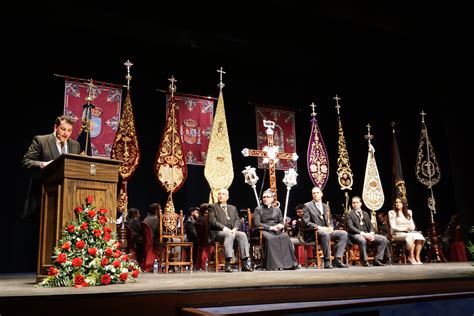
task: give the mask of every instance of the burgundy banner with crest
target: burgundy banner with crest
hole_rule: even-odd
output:
[[[263,120],[269,120],[275,122],[274,135],[274,145],[279,147],[278,152],[296,153],[295,119],[295,115],[293,111],[286,110],[266,107],[255,107],[256,115],[257,139],[257,148],[260,149],[264,148],[267,144],[266,129],[263,124]],[[297,170],[297,165],[296,161],[284,159],[286,160],[279,160],[274,167],[278,170],[287,170],[290,168]],[[258,158],[258,168],[265,169],[266,167],[263,163],[263,158]]]
[[[91,103],[96,107],[92,109],[90,139],[91,137],[92,156],[110,157],[112,148],[120,119],[122,94],[122,89],[98,84],[93,87],[92,99]],[[83,105],[87,103],[86,98],[88,95],[88,88],[87,83],[77,81],[65,80],[64,114],[71,117],[75,120],[71,137],[77,139],[81,126],[81,121],[83,109]]]
[[[179,110],[179,125],[182,144],[186,159],[187,164],[204,166],[206,160],[213,119],[214,101],[205,97],[191,97],[180,95],[175,95],[175,100],[177,107]],[[166,103],[167,109],[170,98],[167,94]]]

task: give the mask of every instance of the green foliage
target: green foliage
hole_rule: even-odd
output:
[[[107,219],[105,215],[108,211],[102,208],[97,211],[92,204],[93,198],[89,196],[82,207],[76,207],[74,211],[77,218],[77,222],[67,224],[53,252],[52,259],[53,265],[49,268],[48,275],[37,286],[52,287],[82,287],[103,285],[133,281],[137,278],[140,270],[138,264],[130,259],[128,255],[120,250],[120,242],[116,241],[115,234],[110,228],[106,227]]]

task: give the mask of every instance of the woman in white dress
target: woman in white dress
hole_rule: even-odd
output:
[[[422,264],[420,257],[420,253],[425,241],[425,239],[420,232],[415,231],[415,226],[412,215],[412,211],[407,208],[406,200],[400,198],[396,198],[394,204],[394,210],[390,210],[388,213],[391,232],[393,240],[403,241],[404,239],[406,248],[409,252],[409,257],[408,259],[411,264]]]

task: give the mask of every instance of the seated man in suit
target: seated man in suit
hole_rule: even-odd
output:
[[[333,268],[330,262],[330,241],[333,240],[337,241],[335,248],[335,258],[333,263],[336,268],[348,268],[348,266],[341,261],[346,248],[348,236],[347,232],[343,230],[334,230],[329,214],[330,214],[328,205],[322,202],[323,191],[318,187],[313,187],[312,192],[312,201],[306,203],[304,209],[304,216],[303,218],[305,227],[314,229],[317,228],[317,235],[323,250],[324,260],[324,268],[329,269]],[[313,242],[315,236],[312,231],[305,231],[305,240],[308,242]]]
[[[361,209],[362,204],[360,196],[354,196],[352,199],[352,210],[346,214],[346,225],[349,235],[351,241],[358,244],[360,249],[360,258],[362,266],[370,266],[367,260],[367,244],[371,243],[378,247],[373,263],[374,266],[384,266],[382,262],[388,242],[387,238],[381,235],[375,234],[373,225],[368,214]]]
[[[244,232],[240,231],[241,223],[236,207],[226,203],[229,197],[229,193],[227,189],[223,188],[218,191],[218,203],[211,204],[208,209],[211,238],[224,244],[225,258],[225,272],[233,272],[230,262],[234,252],[234,240],[237,240],[243,261],[242,271],[253,271],[249,257],[250,255],[250,247],[247,236]]]

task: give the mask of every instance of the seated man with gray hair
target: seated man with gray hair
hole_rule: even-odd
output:
[[[208,209],[211,238],[224,244],[225,258],[225,272],[233,272],[230,262],[234,252],[234,240],[237,241],[243,260],[242,271],[253,271],[250,260],[250,247],[247,236],[244,232],[240,231],[241,223],[236,207],[227,203],[229,196],[229,191],[223,188],[218,191],[218,203],[211,204]]]

